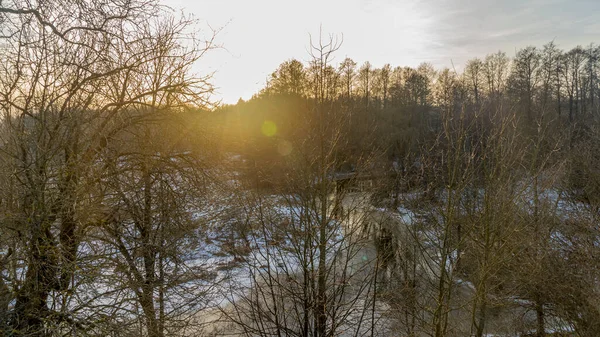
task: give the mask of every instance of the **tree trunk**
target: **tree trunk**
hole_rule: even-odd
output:
[[[539,299],[536,301],[536,305],[535,310],[536,310],[537,328],[537,337],[544,337],[546,336],[545,329],[545,322],[544,318],[545,314],[544,310],[543,305]]]
[[[46,336],[44,329],[44,318],[48,312],[47,303],[48,297],[51,290],[57,288],[56,271],[57,264],[56,257],[53,251],[55,244],[48,224],[45,221],[40,224],[29,224],[37,228],[33,230],[34,238],[31,242],[30,255],[25,279],[23,284],[19,290],[16,299],[14,321],[12,325],[15,330],[15,336]]]
[[[321,337],[326,336],[326,323],[327,319],[326,308],[327,304],[326,291],[327,281],[326,283],[327,273],[326,261],[327,239],[327,229],[326,231],[327,223],[327,205],[326,200],[324,197],[321,201],[322,205],[321,210],[321,218],[319,238],[319,251],[318,282],[317,306],[316,310],[317,322],[316,326],[317,330],[317,337]]]

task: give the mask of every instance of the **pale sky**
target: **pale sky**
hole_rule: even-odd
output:
[[[280,0],[163,0],[164,4],[192,15],[213,27],[222,29],[215,39],[222,49],[212,51],[196,66],[199,73],[215,72],[213,82],[218,90],[213,98],[234,104],[239,98],[248,99],[265,85],[267,77],[284,61],[293,58],[304,61],[308,60],[309,33],[317,37],[321,25],[324,33],[343,35],[343,43],[334,62],[338,62],[349,56],[360,65],[367,60],[377,67],[387,63],[396,66],[416,66],[423,62],[431,62],[436,68],[454,65],[460,69],[469,58],[478,57],[501,50],[513,57],[515,50],[528,45],[540,46],[552,40],[564,49],[593,42],[600,43],[600,0],[351,0],[306,0],[302,1]]]

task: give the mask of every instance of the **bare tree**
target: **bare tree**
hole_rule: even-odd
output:
[[[356,75],[356,62],[349,58],[347,58],[339,65],[339,70],[341,74],[342,81],[345,87],[346,99],[350,101],[353,91],[353,85]]]
[[[246,267],[250,276],[250,288],[242,287],[230,295],[232,306],[223,307],[223,312],[236,323],[240,332],[246,335],[273,336],[333,336],[342,333],[351,336],[374,334],[377,328],[378,310],[374,303],[374,269],[376,257],[369,245],[371,239],[364,234],[369,231],[368,219],[370,213],[368,193],[347,194],[352,185],[360,189],[361,174],[367,170],[372,157],[368,151],[361,157],[343,156],[346,144],[341,136],[341,120],[344,115],[335,108],[334,97],[328,94],[328,72],[330,62],[340,43],[335,37],[311,42],[312,66],[315,72],[312,91],[314,108],[310,116],[310,129],[303,140],[293,143],[293,151],[288,160],[286,184],[272,196],[265,196],[259,191],[247,191],[246,217],[255,231],[249,237],[255,251],[247,258]],[[355,171],[341,172],[344,164],[355,165]]]
[[[538,116],[533,116],[533,108],[536,91],[539,81],[539,72],[541,60],[541,57],[538,51],[535,47],[527,47],[518,51],[513,61],[513,68],[509,80],[511,88],[518,97],[519,102],[526,115],[528,123],[531,123]]]
[[[370,95],[372,88],[372,74],[373,70],[371,64],[367,61],[360,67],[358,75],[358,82],[362,92],[363,92],[363,98],[365,102],[365,108],[368,112],[369,109]]]
[[[139,122],[146,117],[131,112],[157,107],[156,111],[204,102],[211,89],[206,78],[191,76],[186,69],[212,46],[195,40],[184,48],[182,44],[187,21],[169,18],[163,21],[152,18],[161,7],[150,1],[129,1],[124,3],[118,2],[57,2],[17,2],[4,4],[0,7],[3,42],[0,95],[0,106],[2,110],[2,161],[14,174],[10,177],[11,195],[3,193],[4,232],[8,235],[7,246],[12,247],[11,262],[6,264],[11,302],[9,328],[12,334],[38,336],[67,331],[84,331],[95,326],[94,319],[88,320],[86,310],[73,311],[72,300],[81,295],[77,292],[82,271],[78,269],[78,259],[90,252],[81,245],[90,227],[102,221],[101,201],[90,194],[98,182],[97,168],[98,155],[110,139],[132,124]],[[173,72],[169,77],[154,76],[166,68]]]
[[[579,46],[564,54],[563,54],[561,71],[562,69],[562,75],[569,100],[569,121],[574,123],[575,115],[579,115],[581,87],[581,71],[584,64],[584,50]]]
[[[476,113],[481,107],[481,102],[483,86],[483,62],[479,59],[476,58],[467,62],[463,76],[465,78],[466,86],[470,89],[475,106]]]

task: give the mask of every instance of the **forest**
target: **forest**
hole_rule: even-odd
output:
[[[600,46],[593,44],[565,49],[553,42],[519,49],[512,56],[498,50],[455,67],[438,69],[426,62],[415,68],[389,64],[379,67],[341,56],[342,35],[322,33],[307,39],[307,61],[285,59],[252,98],[225,105],[213,100],[215,88],[210,73],[199,75],[193,67],[216,48],[215,32],[196,32],[194,18],[175,12],[153,0],[69,1],[0,1],[0,336],[100,336],[123,337],[210,336],[284,336],[315,337],[352,336],[517,337],[600,336]]]

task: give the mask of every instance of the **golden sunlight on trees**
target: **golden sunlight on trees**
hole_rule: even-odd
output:
[[[416,69],[386,65],[381,70],[365,62],[360,68],[348,57],[337,65],[323,64],[320,54],[302,67],[302,90],[257,95],[251,101],[219,109],[223,115],[241,121],[225,125],[254,125],[230,148],[246,157],[242,189],[246,198],[245,237],[254,252],[243,259],[254,278],[249,287],[239,287],[221,312],[239,334],[316,336],[339,331],[341,335],[473,336],[526,334],[547,337],[553,331],[594,336],[593,306],[599,293],[594,285],[586,285],[584,308],[575,309],[567,294],[582,294],[569,284],[582,273],[595,274],[595,266],[581,255],[580,264],[567,266],[576,254],[593,254],[594,249],[580,241],[585,232],[594,243],[587,218],[595,216],[586,205],[592,205],[594,179],[590,164],[596,156],[577,153],[592,147],[597,116],[590,112],[597,108],[598,80],[585,75],[597,65],[575,66],[580,71],[566,76],[560,64],[569,60],[551,43],[540,49],[529,47],[519,51],[513,61],[502,51],[468,62],[463,73],[448,69],[437,70],[427,63]],[[319,214],[330,214],[339,224],[344,242],[358,253],[349,261],[350,271],[337,266],[326,274],[333,276],[339,271],[354,280],[344,293],[354,299],[348,301],[359,316],[349,315],[337,325],[337,314],[350,309],[341,304],[329,314],[330,294],[319,292],[331,280],[319,278],[322,248],[331,244],[337,260],[343,257],[332,241],[318,241],[336,226],[319,227]],[[278,125],[276,138],[270,141],[259,128],[266,119]],[[565,99],[571,90],[564,83],[573,84],[573,103]],[[291,144],[291,154],[281,150],[282,141]],[[588,83],[583,93],[572,83]],[[336,290],[337,280],[324,288]],[[314,194],[314,203],[303,199]],[[278,73],[291,64],[285,61]],[[309,225],[313,211],[316,223]],[[321,319],[323,305],[328,315]],[[306,225],[317,232],[307,232]]]
[[[195,229],[177,218],[175,214],[183,211],[185,201],[174,196],[165,185],[175,188],[201,167],[188,164],[195,158],[177,152],[170,137],[154,138],[151,130],[157,122],[170,123],[182,109],[206,106],[212,87],[206,77],[192,76],[189,69],[212,45],[196,39],[186,27],[193,22],[163,10],[158,4],[150,1],[98,2],[4,2],[0,7],[3,41],[0,91],[2,118],[2,161],[4,168],[2,202],[2,285],[9,305],[2,308],[2,330],[9,335],[42,336],[77,333],[100,334],[129,333],[138,330],[152,336],[164,336],[179,331],[181,316],[175,313],[181,306],[165,299],[189,270],[182,269],[181,254],[168,248],[178,241],[187,241]],[[169,219],[185,230],[172,235],[174,228],[163,219]],[[177,157],[169,167],[159,164]],[[146,144],[142,147],[136,146],[142,139]],[[141,316],[131,314],[139,309]],[[178,168],[186,172],[179,176]],[[162,142],[149,142],[153,138]]]

